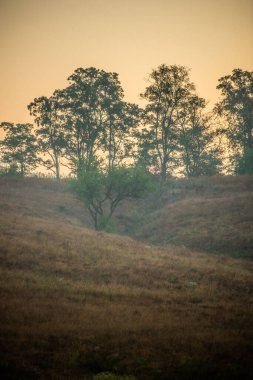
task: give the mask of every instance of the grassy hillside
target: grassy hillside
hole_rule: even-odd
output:
[[[134,209],[130,207],[125,207],[118,217],[128,234],[151,243],[164,245],[171,244],[180,245],[199,250],[246,258],[253,258],[253,176],[229,176],[227,177],[211,177],[203,178],[171,180],[161,193],[152,195],[146,200],[136,205]]]
[[[51,180],[0,178],[0,317],[0,379],[97,379],[96,374],[106,372],[116,373],[118,377],[99,377],[99,380],[125,379],[123,375],[135,376],[136,380],[240,379],[251,379],[253,374],[252,356],[253,350],[252,311],[253,281],[252,276],[253,262],[192,251],[182,246],[156,247],[125,237],[97,232],[87,228],[90,221],[81,204],[64,190],[64,185]],[[176,194],[177,200],[181,203],[181,194]],[[155,213],[151,204],[149,212]]]

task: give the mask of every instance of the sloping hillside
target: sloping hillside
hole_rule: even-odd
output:
[[[134,211],[129,212],[129,206],[118,216],[123,224],[126,232],[142,240],[147,240],[151,243],[167,245],[167,244],[184,245],[190,248],[210,252],[245,258],[253,258],[253,176],[229,176],[227,177],[210,177],[204,178],[171,180],[162,192],[151,196],[146,200],[137,205]]]
[[[114,379],[125,379],[123,375],[134,376],[137,380],[228,379],[251,379],[253,374],[252,357],[253,348],[252,313],[253,280],[252,275],[253,265],[251,261],[214,256],[191,251],[184,247],[156,247],[135,241],[129,237],[110,235],[85,228],[89,223],[89,218],[81,204],[65,191],[65,185],[54,181],[33,179],[12,179],[0,178],[0,313],[1,317],[0,332],[0,379],[95,379],[95,375],[106,371],[117,375]]]
[[[82,203],[76,199],[67,192],[67,188],[65,180],[60,182],[53,179],[32,178],[4,177],[0,178],[0,205],[2,212],[7,218],[13,216],[21,218],[26,217],[30,217],[46,220],[63,221],[75,225],[81,225],[92,226],[89,216]]]

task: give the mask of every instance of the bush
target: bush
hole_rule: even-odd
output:
[[[144,196],[153,189],[151,178],[141,167],[120,167],[112,169],[107,172],[103,172],[97,167],[92,167],[87,171],[79,172],[78,178],[70,183],[70,190],[76,193],[80,200],[84,202],[87,207],[94,222],[94,225],[97,230],[105,230],[108,232],[113,232],[113,227],[111,223],[111,218],[115,210],[122,201],[126,199],[139,198]]]

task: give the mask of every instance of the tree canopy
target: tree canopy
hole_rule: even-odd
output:
[[[38,150],[35,136],[32,133],[33,124],[17,124],[5,122],[1,122],[0,126],[5,133],[5,138],[1,142],[0,146],[1,158],[2,162],[8,165],[7,171],[9,171],[13,173],[17,173],[23,176],[27,174],[36,167],[38,166],[37,150]]]
[[[221,98],[215,107],[215,111],[219,116],[223,116],[226,122],[226,127],[223,129],[235,154],[234,154],[237,159],[237,166],[241,167],[245,166],[245,168],[253,166],[247,161],[251,161],[253,156],[253,97],[253,72],[245,71],[238,69],[234,69],[231,74],[220,78],[217,89],[221,90]],[[242,164],[244,160],[245,165]]]
[[[253,72],[234,69],[231,74],[220,78],[217,89],[221,91],[221,97],[213,111],[207,111],[207,102],[196,93],[195,85],[190,79],[190,70],[183,66],[162,64],[151,71],[146,88],[140,96],[147,102],[143,110],[136,104],[124,101],[124,93],[117,73],[109,72],[93,67],[76,69],[68,78],[68,84],[65,88],[56,90],[50,97],[42,96],[34,99],[28,106],[29,114],[34,117],[35,126],[27,124],[1,123],[5,136],[1,144],[1,159],[3,164],[15,167],[23,175],[40,165],[51,171],[59,178],[63,167],[67,167],[68,173],[77,176],[94,168],[95,162],[100,172],[109,173],[120,167],[140,166],[149,172],[160,177],[160,185],[174,175],[198,176],[215,174],[224,169],[224,152],[230,152],[230,167],[241,173],[252,173],[253,141],[252,131],[253,127]],[[223,142],[223,147],[220,141],[223,135]]]
[[[113,213],[121,202],[126,199],[140,198],[149,192],[152,188],[152,182],[150,177],[142,167],[120,167],[114,168],[105,172],[101,171],[97,165],[92,166],[89,170],[81,172],[78,178],[72,181],[70,189],[76,193],[79,198],[86,204],[94,223],[95,228],[99,230],[100,229],[108,228]]]
[[[55,96],[48,98],[44,96],[39,98],[35,98],[33,102],[28,105],[29,112],[34,118],[37,128],[34,130],[37,137],[38,146],[40,151],[44,157],[40,159],[40,163],[50,170],[54,172],[58,179],[60,176],[60,161],[63,154],[63,150],[66,145],[64,130],[63,117],[60,111],[58,102]]]

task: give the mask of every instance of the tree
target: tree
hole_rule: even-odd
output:
[[[123,167],[113,168],[106,172],[102,172],[97,165],[93,165],[87,170],[81,172],[76,180],[72,180],[71,185],[71,190],[84,202],[88,209],[93,220],[94,225],[97,230],[106,228],[115,210],[124,199],[135,198],[139,198],[145,195],[152,187],[150,176],[149,177],[141,167]]]
[[[103,129],[101,143],[101,148],[106,158],[106,167],[110,170],[123,164],[126,159],[128,160],[133,157],[134,153],[133,152],[134,143],[133,138],[134,133],[133,133],[132,129],[136,129],[136,127],[140,121],[141,117],[141,109],[137,105],[121,101],[120,100],[112,109],[108,109],[108,121]]]
[[[53,171],[57,178],[59,179],[60,175],[60,163],[64,148],[66,144],[65,143],[63,123],[63,116],[59,107],[57,97],[53,96],[49,98],[43,96],[39,98],[35,98],[33,102],[27,105],[31,115],[35,117],[35,122],[37,125],[36,133],[39,149],[45,157],[41,159],[41,164],[48,169]]]
[[[135,153],[135,161],[136,165],[142,166],[146,172],[153,173],[158,173],[160,169],[157,157],[155,141],[155,130],[141,126],[142,127],[134,131],[134,135],[136,142],[137,149]]]
[[[33,124],[17,124],[5,122],[1,122],[0,127],[5,131],[5,137],[3,141],[1,141],[1,154],[3,163],[6,163],[12,171],[16,172],[22,176],[26,174],[36,167],[38,163],[37,152],[37,147],[36,140],[32,132]]]
[[[246,148],[244,152],[243,156],[235,156],[235,172],[239,174],[253,174],[253,149],[247,148]]]
[[[253,136],[252,132],[253,128],[253,72],[245,71],[238,69],[233,69],[232,74],[220,78],[217,89],[221,90],[222,99],[216,104],[215,111],[218,115],[224,117],[227,122],[227,128],[224,128],[224,132],[228,138],[229,142],[235,153],[235,156],[240,157],[238,161],[240,166],[240,158],[244,161],[253,156],[249,152],[253,151]]]
[[[73,172],[77,174],[79,166],[85,162],[87,172],[96,157],[99,149],[106,151],[108,158],[109,166],[113,166],[116,156],[119,152],[118,142],[121,140],[127,129],[127,118],[129,115],[126,104],[122,100],[124,94],[116,73],[109,73],[92,67],[87,69],[79,68],[68,78],[70,84],[67,88],[57,93],[60,106],[65,116],[66,131],[65,138],[67,143],[65,151],[67,157],[70,163],[70,167]],[[134,112],[132,116],[134,119]]]
[[[219,131],[213,128],[212,121],[212,115],[204,113],[206,102],[204,99],[195,95],[187,99],[179,112],[178,133],[179,151],[184,168],[185,174],[188,176],[213,175],[218,173],[221,162],[220,156],[221,152],[218,139]]]
[[[153,70],[149,78],[150,84],[141,96],[148,101],[146,109],[145,123],[147,127],[145,133],[148,142],[154,141],[150,147],[154,153],[159,166],[161,181],[165,182],[168,170],[172,168],[168,166],[173,162],[173,155],[177,146],[177,128],[179,112],[183,104],[190,95],[194,89],[194,85],[189,81],[189,72],[185,67],[176,65],[168,66],[164,64]]]

